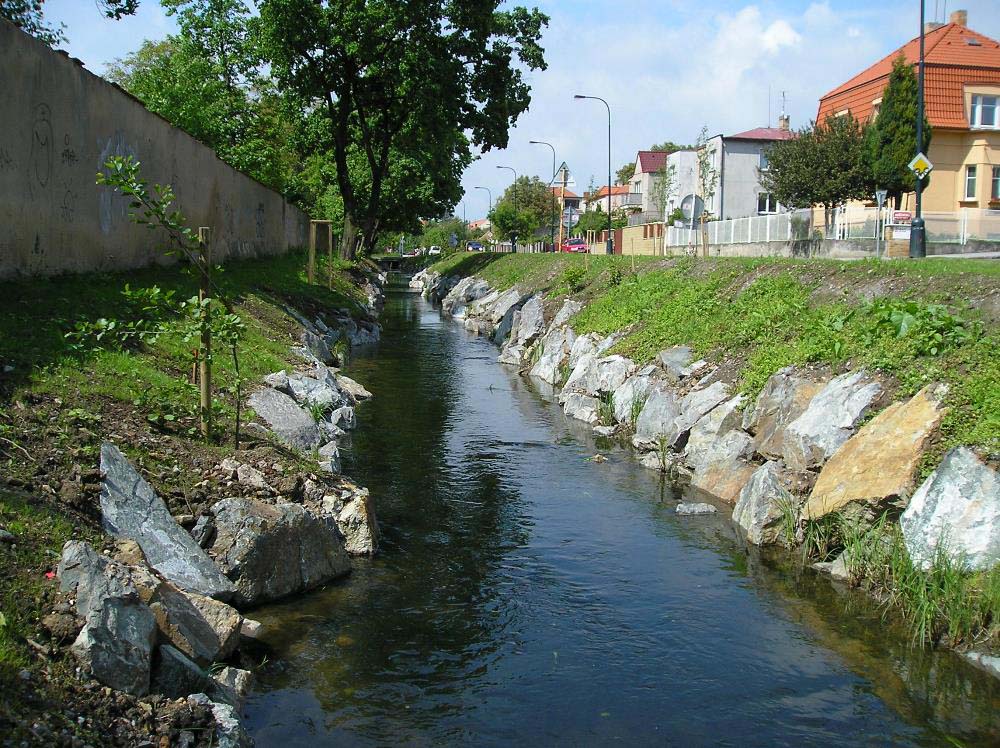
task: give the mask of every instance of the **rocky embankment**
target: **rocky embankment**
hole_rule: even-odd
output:
[[[351,557],[375,554],[380,536],[369,491],[342,477],[338,442],[356,423],[355,406],[373,396],[362,385],[339,373],[340,349],[378,341],[379,327],[374,321],[355,321],[345,309],[311,320],[288,308],[301,327],[300,345],[292,350],[302,361],[296,370],[271,373],[247,401],[257,417],[246,428],[283,445],[291,458],[282,462],[225,458],[205,472],[201,485],[209,499],[195,514],[176,515],[116,446],[106,441],[100,447],[100,511],[106,538],[101,546],[73,539],[64,546],[58,567],[59,599],[43,623],[55,640],[66,642],[81,671],[108,689],[135,697],[153,697],[138,703],[161,715],[183,713],[182,724],[193,725],[200,719],[215,728],[206,737],[181,730],[182,745],[246,746],[250,743],[240,723],[240,712],[253,683],[250,653],[256,645],[262,626],[244,614],[255,606],[315,588],[351,572]],[[382,303],[381,286],[371,282],[365,289],[370,301],[369,316],[374,317]]]
[[[575,333],[571,319],[584,305],[571,299],[549,300],[514,287],[500,292],[478,277],[442,277],[429,269],[415,276],[410,284],[471,330],[490,337],[502,348],[498,360],[554,387],[566,416],[591,424],[597,434],[630,440],[642,465],[686,482],[719,505],[732,508],[732,519],[750,543],[764,545],[802,541],[803,527],[835,515],[870,524],[884,515],[898,521],[909,557],[924,569],[941,556],[969,571],[990,569],[1000,563],[1000,479],[972,449],[953,448],[923,483],[917,483],[921,462],[937,433],[944,411],[945,386],[931,382],[906,401],[891,402],[889,384],[870,371],[851,370],[840,373],[791,367],[775,371],[756,399],[748,401],[735,386],[726,368],[695,357],[687,346],[664,349],[652,361],[636,361],[610,352],[627,331],[605,336]],[[849,557],[816,566],[845,579],[855,573]],[[714,504],[681,504],[678,513],[710,512]],[[977,662],[1000,673],[1000,659],[974,655]]]

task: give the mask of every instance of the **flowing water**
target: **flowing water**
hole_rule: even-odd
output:
[[[359,427],[345,453],[345,472],[373,492],[383,535],[381,556],[358,561],[350,578],[321,591],[255,612],[268,628],[269,655],[247,708],[247,723],[260,748],[334,745],[549,744],[706,745],[1000,745],[1000,687],[949,652],[929,653],[911,648],[906,633],[882,622],[879,612],[860,595],[836,590],[827,580],[747,551],[732,530],[727,515],[684,517],[673,512],[679,497],[618,446],[592,438],[584,425],[567,420],[545,391],[496,362],[497,348],[472,336],[413,294],[392,293],[385,308],[382,344],[354,359],[347,371],[376,394],[359,409]],[[604,464],[587,459],[599,451],[609,456]]]

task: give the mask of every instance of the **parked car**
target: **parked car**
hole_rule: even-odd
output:
[[[476,241],[471,241],[473,242],[468,242],[467,247],[468,251],[483,251],[483,244]]]
[[[589,249],[587,243],[581,238],[571,238],[564,241],[561,247],[561,252],[582,253],[588,253]]]
[[[440,255],[442,251],[440,246],[436,245],[432,245],[428,251],[428,255]]]

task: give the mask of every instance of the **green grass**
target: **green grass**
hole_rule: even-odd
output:
[[[605,335],[628,328],[633,331],[613,349],[642,363],[670,345],[690,344],[699,356],[734,362],[738,388],[752,399],[775,371],[785,366],[815,364],[837,370],[862,367],[883,372],[898,383],[898,396],[909,396],[931,381],[944,381],[951,387],[940,441],[928,456],[925,471],[946,449],[960,444],[1000,451],[1000,338],[995,324],[962,301],[970,285],[980,289],[996,288],[1000,264],[994,261],[933,259],[919,262],[847,262],[761,258],[731,258],[712,260],[637,258],[637,273],[631,273],[631,258],[525,254],[454,256],[433,267],[443,273],[478,274],[499,289],[517,284],[554,295],[575,294],[588,303],[572,322],[578,333],[594,332]],[[851,286],[881,283],[897,291],[885,304],[869,303],[846,293]],[[917,312],[916,323],[900,338],[887,316],[902,309],[906,298]],[[960,340],[947,337],[956,330],[965,336]],[[933,336],[944,333],[941,343]]]

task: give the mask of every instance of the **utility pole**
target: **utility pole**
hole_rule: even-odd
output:
[[[925,16],[925,0],[920,0],[920,26],[919,49],[917,118],[916,125],[916,154],[922,153],[923,147],[924,95],[925,61],[925,38],[924,34]],[[917,174],[916,179],[915,204],[915,215],[911,225],[909,252],[910,258],[922,258],[926,256],[926,245],[925,222],[922,216],[922,201],[923,177]]]

